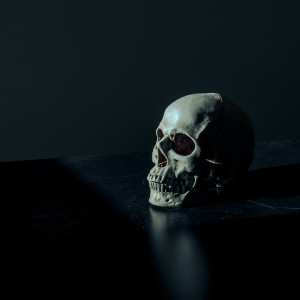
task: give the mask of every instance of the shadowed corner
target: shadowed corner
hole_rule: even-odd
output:
[[[44,242],[72,241],[72,238],[80,239],[96,243],[96,239],[90,238],[98,231],[99,233],[107,226],[114,230],[113,224],[124,223],[123,229],[130,229],[130,224],[120,215],[118,215],[109,204],[108,195],[102,194],[100,189],[96,191],[87,183],[77,177],[76,173],[58,163],[53,160],[37,160],[31,161],[2,163],[0,169],[1,225],[5,230],[7,239],[12,235],[22,239],[28,239],[33,242],[37,241]],[[111,218],[115,220],[115,223],[110,223]]]
[[[99,188],[95,189],[86,173],[80,177],[77,172],[57,160],[37,160],[34,161],[0,163],[0,223],[1,253],[3,258],[2,271],[5,277],[2,283],[10,287],[17,285],[24,293],[29,290],[34,294],[37,286],[54,294],[69,295],[73,293],[77,295],[102,295],[108,292],[111,297],[118,296],[120,291],[126,295],[136,295],[140,290],[132,288],[132,281],[141,289],[146,289],[151,276],[148,254],[145,238],[141,233],[137,232],[126,216],[114,209],[113,202],[107,193]],[[155,285],[149,294],[155,293]],[[118,289],[113,288],[117,285]]]

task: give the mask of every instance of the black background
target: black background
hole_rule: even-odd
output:
[[[167,105],[178,98],[191,93],[206,92],[217,92],[230,98],[246,111],[252,119],[258,140],[287,139],[299,137],[299,69],[300,65],[299,20],[299,1],[260,1],[223,1],[219,0],[193,1],[148,1],[144,0],[124,1],[97,0],[91,1],[47,1],[1,1],[0,8],[1,33],[0,38],[0,161],[57,157],[84,154],[103,154],[151,150],[155,137],[154,132]]]

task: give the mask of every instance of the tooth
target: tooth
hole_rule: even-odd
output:
[[[164,182],[165,178],[165,176],[161,176],[160,178],[160,182]]]
[[[179,193],[179,186],[177,184],[175,187],[175,192],[178,193]]]
[[[173,184],[173,179],[169,179],[169,183],[172,184]]]
[[[188,180],[186,179],[185,178],[184,184],[187,185],[188,184]]]
[[[163,192],[163,184],[160,184],[160,191]]]
[[[181,175],[181,176],[183,180],[187,179],[188,175],[188,173],[187,172],[183,172]]]

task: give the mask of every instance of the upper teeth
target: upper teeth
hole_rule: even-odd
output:
[[[174,179],[167,177],[162,177],[157,175],[149,174],[147,178],[148,179],[150,188],[151,188],[158,191],[158,192],[171,193],[185,193],[188,188],[187,183],[188,185],[188,181],[186,178],[185,180],[179,179]]]

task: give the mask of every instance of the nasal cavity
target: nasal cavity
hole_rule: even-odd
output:
[[[158,147],[157,151],[158,150],[157,165],[160,167],[165,167],[167,164],[167,160],[166,158],[162,153]]]

